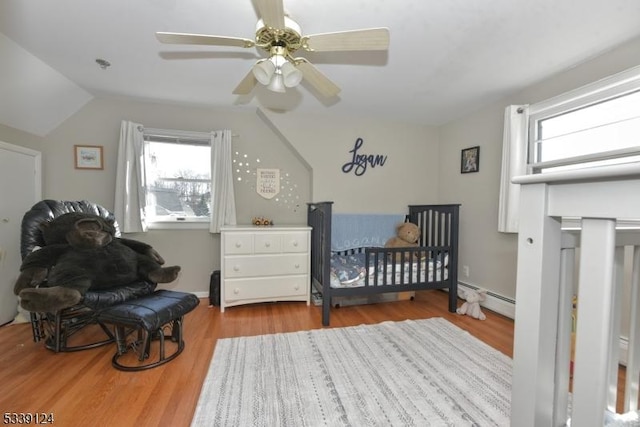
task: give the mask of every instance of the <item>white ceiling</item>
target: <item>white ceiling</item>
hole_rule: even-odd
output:
[[[253,38],[258,17],[252,0],[1,0],[0,11],[0,47],[0,123],[44,135],[94,96],[105,94],[129,96],[147,100],[205,106],[249,105],[309,113],[353,114],[434,125],[446,123],[480,107],[640,36],[640,0],[283,0],[286,11],[300,24],[304,35],[372,27],[389,27],[391,40],[388,52],[295,53],[308,59],[343,90],[336,99],[323,99],[305,84],[278,95],[258,85],[250,95],[240,97],[230,93],[264,52],[254,49],[159,44],[153,33],[157,31],[196,33]],[[103,71],[95,62],[96,57],[107,59],[113,66]],[[37,116],[30,109],[39,106]]]

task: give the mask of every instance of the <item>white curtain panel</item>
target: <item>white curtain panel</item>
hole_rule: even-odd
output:
[[[132,122],[122,120],[117,162],[116,179],[116,189],[114,209],[114,214],[120,226],[121,231],[125,233],[146,232],[147,228],[145,221],[144,177],[143,146],[144,141],[143,134],[144,129],[142,125]]]
[[[212,208],[210,226],[210,233],[219,233],[222,225],[236,225],[236,210],[233,183],[232,156],[232,135],[230,130],[223,130],[211,132],[211,150],[212,162],[211,167],[212,191],[211,200]]]
[[[518,218],[520,185],[511,183],[512,177],[527,174],[527,141],[528,119],[528,106],[511,105],[505,108],[502,162],[499,205],[498,231],[508,233],[518,233]]]

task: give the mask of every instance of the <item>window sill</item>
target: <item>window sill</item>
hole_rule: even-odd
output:
[[[148,230],[176,230],[195,229],[199,229],[208,230],[210,225],[208,221],[167,221],[165,222],[157,221],[148,224]]]

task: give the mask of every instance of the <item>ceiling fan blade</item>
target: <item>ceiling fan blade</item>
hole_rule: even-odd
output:
[[[284,11],[283,0],[257,0],[256,5],[259,11],[261,19],[262,19],[265,26],[277,29],[285,29],[284,15],[285,15]]]
[[[335,96],[342,90],[323,74],[313,65],[305,60],[303,60],[297,63],[297,68],[303,73],[304,79],[308,81],[319,93],[328,98]]]
[[[304,50],[313,51],[344,51],[367,50],[387,50],[389,45],[389,30],[386,28],[372,28],[366,29],[309,35],[302,40]]]
[[[253,40],[241,38],[208,35],[196,34],[178,33],[160,32],[156,32],[156,37],[160,42],[170,44],[184,44],[203,45],[226,46],[230,46],[248,48],[255,46],[255,42]]]
[[[252,68],[247,74],[232,92],[235,95],[245,95],[250,93],[253,89],[257,81],[254,76]]]

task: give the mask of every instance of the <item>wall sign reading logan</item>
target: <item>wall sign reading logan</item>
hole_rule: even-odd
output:
[[[350,162],[345,163],[342,167],[343,173],[349,173],[353,171],[356,176],[360,176],[364,174],[368,166],[375,167],[384,165],[387,159],[386,155],[363,154],[359,153],[360,148],[363,146],[364,142],[362,138],[357,138],[353,148],[349,153],[352,153],[352,158]]]

